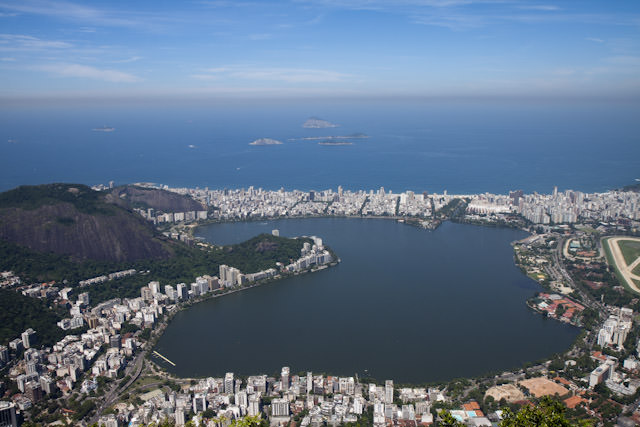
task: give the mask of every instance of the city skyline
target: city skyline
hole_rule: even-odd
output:
[[[76,2],[0,1],[0,74],[4,83],[0,88],[1,98],[208,97],[352,97],[366,96],[489,97],[579,97],[636,98],[640,92],[640,6],[634,2],[565,2],[462,0],[404,0],[396,3],[383,0],[296,0],[260,2],[202,1],[177,6],[147,2],[126,3],[92,2],[89,6]]]

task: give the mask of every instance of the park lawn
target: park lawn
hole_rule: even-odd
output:
[[[628,265],[632,264],[640,255],[640,242],[638,241],[626,240],[622,240],[618,243],[619,245],[626,263]]]

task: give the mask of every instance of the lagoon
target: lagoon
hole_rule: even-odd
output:
[[[177,365],[166,367],[168,371],[183,377],[223,376],[226,371],[240,375],[277,374],[282,366],[290,366],[293,372],[310,371],[338,375],[365,375],[380,380],[414,383],[441,381],[516,368],[567,349],[579,333],[579,329],[544,317],[530,310],[524,302],[542,288],[514,265],[511,243],[528,235],[520,230],[484,227],[446,222],[433,232],[389,220],[375,219],[314,218],[216,224],[200,227],[195,234],[215,244],[236,243],[277,228],[283,236],[317,235],[338,254],[342,261],[337,267],[282,280],[197,304],[176,314],[155,348]]]

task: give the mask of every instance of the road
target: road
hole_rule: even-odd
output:
[[[144,361],[147,351],[147,350],[139,352],[132,364],[126,369],[125,374],[127,374],[131,369],[135,370],[128,381],[123,385],[118,386],[117,384],[103,397],[102,401],[98,406],[93,417],[89,420],[88,425],[98,422],[99,418],[104,410],[112,405],[123,392],[137,380],[143,369],[144,365]]]

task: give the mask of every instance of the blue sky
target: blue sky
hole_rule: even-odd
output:
[[[103,1],[77,2],[0,0],[0,98],[65,97],[163,96],[176,97],[229,96],[425,96],[480,97],[484,96],[637,97],[640,93],[640,0],[597,1],[403,0],[175,1]]]

